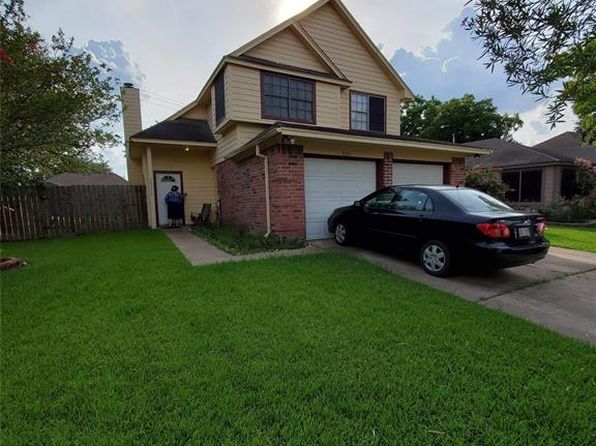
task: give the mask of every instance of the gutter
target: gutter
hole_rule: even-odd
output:
[[[269,186],[268,163],[268,158],[260,152],[260,146],[258,143],[255,147],[255,156],[264,159],[264,168],[265,190],[266,218],[266,225],[267,231],[264,236],[266,238],[270,236],[271,232],[271,212],[270,203]]]

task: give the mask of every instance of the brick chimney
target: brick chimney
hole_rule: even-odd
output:
[[[127,157],[128,157],[129,145],[129,137],[142,130],[142,123],[140,101],[140,90],[134,87],[132,83],[124,83],[121,89],[121,94],[123,113],[123,119],[124,137]]]

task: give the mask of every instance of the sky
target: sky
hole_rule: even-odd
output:
[[[76,46],[92,53],[95,58],[106,62],[113,70],[112,74],[123,82],[131,82],[141,90],[142,115],[144,128],[164,119],[195,98],[221,57],[310,5],[313,0],[101,0],[25,0],[25,6],[32,27],[48,38],[61,27],[67,36],[74,37]],[[463,17],[472,13],[464,0],[413,1],[409,0],[343,0],[347,7],[397,70],[414,93],[429,97],[433,95],[444,100],[471,92],[478,99],[492,97],[500,112],[519,113],[525,124],[513,137],[521,143],[531,145],[575,127],[575,118],[569,111],[566,122],[551,130],[544,118],[545,106],[515,87],[508,87],[500,69],[492,73],[483,66],[478,45],[460,25]],[[102,152],[114,172],[126,177],[126,164],[123,145]]]

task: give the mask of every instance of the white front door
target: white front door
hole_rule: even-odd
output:
[[[315,158],[305,158],[304,163],[306,227],[306,239],[317,239],[330,237],[327,226],[327,219],[336,208],[349,205],[375,191],[376,187],[376,165],[374,161],[346,160]]]
[[[439,164],[426,164],[404,163],[393,163],[393,185],[406,185],[410,184],[425,185],[443,185],[443,166]]]
[[[167,209],[167,205],[164,198],[174,185],[178,186],[179,190],[183,194],[181,172],[155,172],[155,189],[157,209],[157,220],[158,226],[165,226],[169,224]]]

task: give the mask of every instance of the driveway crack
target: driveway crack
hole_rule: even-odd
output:
[[[521,287],[501,292],[494,295],[483,297],[475,301],[478,302],[485,302],[498,297],[530,288],[563,279],[588,273],[594,271],[596,271],[596,267],[591,268],[577,272],[569,273],[564,273],[553,278],[545,279],[522,286]]]

